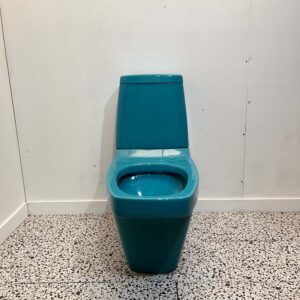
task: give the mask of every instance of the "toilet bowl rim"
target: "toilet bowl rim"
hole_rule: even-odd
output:
[[[112,163],[108,171],[107,184],[109,192],[113,197],[131,199],[152,199],[165,200],[169,199],[178,200],[193,196],[198,186],[198,172],[196,167],[192,160],[187,161],[189,162],[166,162],[144,163],[139,163],[135,162],[129,163],[124,163],[116,167],[116,162]],[[161,173],[168,172],[178,174],[184,177],[186,181],[184,188],[179,192],[174,193],[169,195],[161,196],[142,196],[142,197],[124,192],[118,185],[118,181],[127,174],[135,173],[131,171],[135,169],[137,173],[141,174],[141,170],[148,172],[154,171],[157,167]]]

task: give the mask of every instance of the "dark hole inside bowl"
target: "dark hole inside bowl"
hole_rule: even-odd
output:
[[[176,173],[170,172],[145,172],[147,173],[127,174],[121,177],[118,181],[118,185],[120,189],[126,193],[134,195],[141,197],[146,196],[162,196],[171,195],[179,192],[183,190],[186,185],[186,179],[181,175]]]

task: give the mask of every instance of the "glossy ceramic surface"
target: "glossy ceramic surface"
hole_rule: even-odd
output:
[[[140,197],[149,196],[165,196],[174,194],[179,192],[183,189],[186,184],[185,178],[178,174],[169,172],[145,172],[138,174],[140,173],[129,174],[124,176],[118,181],[118,185],[120,189],[129,194],[136,195]]]
[[[145,74],[141,75],[131,75],[121,76],[120,81],[121,84],[130,83],[182,83],[183,79],[181,75],[169,74]]]
[[[186,235],[191,215],[196,202],[198,183],[198,174],[197,169],[190,156],[188,145],[188,135],[185,102],[181,75],[134,75],[132,76],[123,76],[120,81],[117,123],[116,154],[107,174],[107,184],[110,195],[110,201],[129,267],[135,272],[160,273],[172,272],[177,266]]]
[[[113,210],[116,215],[121,217],[156,218],[164,218],[168,217],[173,218],[180,217],[185,217],[191,214],[196,200],[196,194],[198,183],[198,173],[195,165],[190,156],[188,149],[157,149],[155,150],[117,150],[115,158],[108,171],[107,178],[107,183],[111,198],[111,205]],[[141,174],[175,174],[171,182],[169,177],[162,176],[157,180],[164,181],[164,185],[168,190],[167,196],[164,191],[159,189],[141,197],[137,192],[128,193],[132,187],[128,187],[127,183],[120,187],[120,179]],[[184,188],[178,190],[174,189],[176,185],[174,177],[183,178],[185,183]],[[168,193],[172,187],[174,193]],[[150,177],[148,183],[152,182]],[[145,181],[143,184],[145,189]],[[147,189],[151,189],[151,185]]]
[[[115,217],[116,222],[128,264],[131,270],[141,273],[168,273],[174,271],[178,264],[182,247],[184,243],[190,220],[190,216],[182,218],[145,219],[131,218],[125,218]]]
[[[182,77],[178,75],[136,75],[134,76],[126,76],[122,77],[119,91],[117,118],[116,145],[118,149],[147,149],[188,148],[188,135],[184,92],[183,88]]]

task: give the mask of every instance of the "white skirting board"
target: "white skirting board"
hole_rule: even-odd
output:
[[[195,208],[195,212],[205,211],[234,212],[240,211],[257,212],[300,212],[300,198],[213,198],[208,198],[206,199],[198,199]]]
[[[20,224],[27,218],[28,214],[27,206],[26,203],[24,203],[18,207],[15,212],[10,215],[1,225],[0,223],[0,244],[17,228],[19,224]]]
[[[213,198],[208,198],[204,199],[199,199],[194,210],[195,212],[206,211],[225,211],[229,212],[242,211],[289,212],[300,211],[300,198]],[[102,200],[73,200],[63,201],[65,200],[57,201],[43,201],[27,202],[29,215],[52,214],[70,214],[93,213],[98,213],[111,212],[108,201],[104,199]]]
[[[96,213],[103,213],[111,211],[107,199],[101,200],[67,200],[45,201],[41,201],[27,202],[29,215],[55,214],[73,214]]]

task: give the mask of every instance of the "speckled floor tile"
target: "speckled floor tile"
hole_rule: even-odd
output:
[[[230,240],[253,241],[288,241],[298,239],[300,239],[300,213],[266,213],[262,212],[252,213],[202,213],[194,214],[189,232],[193,237],[199,240],[212,240],[216,241]]]
[[[31,216],[0,246],[0,289],[7,291],[8,286],[13,287],[12,292],[24,288],[28,293],[33,289],[39,289],[48,295],[47,291],[55,288],[55,284],[62,283],[66,284],[66,290],[70,291],[67,283],[84,282],[88,294],[96,283],[101,291],[102,283],[106,282],[121,286],[130,282],[134,285],[142,286],[146,282],[151,285],[163,282],[178,282],[179,299],[299,299],[300,273],[300,213],[200,213],[193,216],[183,253],[178,269],[173,273],[165,275],[142,275],[131,272],[127,267],[112,216],[111,214],[92,215]],[[71,295],[65,299],[73,299]]]
[[[189,245],[185,248],[182,260],[177,271],[173,276],[177,281],[192,286],[196,283],[205,280],[211,283],[216,282],[242,282],[246,284],[251,283],[259,283],[263,282],[268,286],[275,284],[281,286],[291,286],[295,287],[300,284],[300,278],[299,274],[300,268],[299,244],[295,243],[293,244],[274,242],[269,243],[257,242],[253,243],[243,242],[230,242],[221,243],[211,242],[201,242],[198,247]]]
[[[130,281],[126,281],[121,284],[110,283],[106,282],[100,283],[51,283],[29,284],[16,284],[10,285],[5,289],[1,296],[1,288],[0,291],[0,299],[14,300],[17,299],[23,300],[32,299],[47,299],[51,300],[56,299],[69,299],[67,300],[80,299],[84,300],[89,299],[113,300],[124,299],[141,300],[145,299],[150,300],[154,299],[165,300],[172,300],[177,299],[176,283],[167,281],[163,282],[148,283],[146,282],[137,284],[137,283]]]
[[[126,265],[122,250],[111,214],[104,214],[102,215],[60,216],[36,217],[30,217],[19,227],[15,233],[8,238],[0,248],[0,283],[17,282],[52,282],[69,281],[73,282],[82,281],[107,281],[112,280],[117,282],[121,282],[125,279],[132,278],[143,282],[144,278],[149,278],[153,280],[158,280],[166,277],[156,276],[142,276],[132,273]]]
[[[179,282],[178,293],[178,298],[181,300],[300,300],[300,295],[299,288],[295,287],[273,285],[269,286],[264,284],[256,283],[234,282],[227,281],[225,282],[206,282],[201,281],[191,285],[187,285]]]

